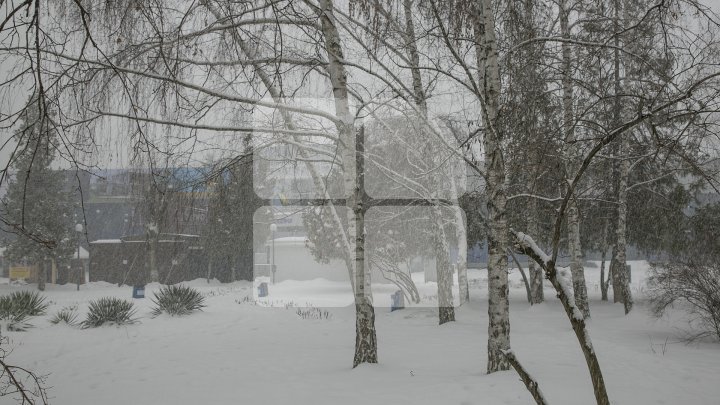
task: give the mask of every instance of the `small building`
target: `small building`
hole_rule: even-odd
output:
[[[326,263],[318,262],[308,246],[309,240],[304,236],[279,237],[265,243],[265,252],[255,252],[254,278],[265,277],[272,279],[272,264],[276,265],[275,282],[288,280],[303,281],[317,279],[325,279],[330,281],[349,282],[349,275],[347,267],[344,261],[338,258],[329,259]],[[373,268],[371,278],[373,283],[390,283],[391,281],[385,278],[378,269]],[[273,256],[273,247],[275,251]]]
[[[144,285],[149,266],[149,246],[144,235],[140,235],[118,239],[102,239],[90,242],[90,281],[104,281],[117,284],[136,285]],[[198,278],[207,277],[207,262],[200,236],[194,235],[171,234],[160,233],[156,255],[156,259],[159,275],[159,282],[163,284],[173,284]]]
[[[318,278],[322,278],[332,281],[349,281],[348,271],[343,261],[339,259],[330,259],[328,263],[318,263],[307,246],[307,238],[303,236],[279,237],[267,243],[265,255],[258,252],[255,256],[256,260],[254,268],[255,272],[254,277],[272,277],[272,264],[274,263],[276,267],[275,282],[287,280],[310,280]],[[275,251],[273,256],[273,247]]]

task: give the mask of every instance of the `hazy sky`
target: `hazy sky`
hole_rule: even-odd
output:
[[[16,109],[20,104],[26,100],[27,95],[20,94],[14,95],[9,95],[5,94],[0,100],[0,110],[5,111]],[[119,149],[124,148],[116,142],[112,142],[116,150],[107,152],[114,157],[108,158],[116,163],[109,162],[108,166],[118,165],[119,162],[126,161],[128,152]],[[0,168],[5,166],[12,148],[7,144],[5,148],[0,149]],[[0,62],[0,78],[5,78],[7,74],[8,70],[12,69],[12,61]],[[701,3],[705,4],[713,8],[715,12],[720,14],[720,0],[701,0]],[[11,133],[0,130],[0,145],[2,145],[11,137]]]

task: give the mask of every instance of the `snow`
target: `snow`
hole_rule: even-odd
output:
[[[2,332],[10,338],[11,353],[7,360],[47,375],[52,404],[225,404],[248,403],[279,404],[530,404],[534,402],[514,371],[486,375],[487,305],[487,271],[472,268],[469,272],[472,300],[457,310],[457,322],[437,326],[435,283],[422,283],[422,274],[414,274],[424,305],[389,312],[391,286],[378,285],[376,314],[380,364],[351,368],[354,345],[355,320],[352,306],[339,307],[350,288],[329,280],[287,281],[271,286],[268,300],[255,301],[255,288],[249,281],[226,284],[200,279],[187,282],[206,295],[206,311],[182,318],[164,316],[150,318],[150,298],[137,300],[139,321],[134,325],[83,330],[48,323],[49,316],[64,306],[78,305],[82,320],[90,300],[108,295],[130,299],[132,287],[93,282],[76,292],[74,285],[49,285],[45,294],[51,302],[48,315],[30,320],[36,327],[27,332]],[[711,342],[679,343],[678,336],[687,319],[678,311],[660,320],[651,319],[643,305],[642,284],[647,266],[645,262],[632,262],[632,286],[637,308],[626,318],[622,305],[599,301],[599,267],[586,268],[592,317],[588,324],[613,404],[716,404],[720,394],[720,344]],[[592,388],[582,354],[569,323],[547,280],[546,303],[529,307],[518,270],[510,270],[511,337],[513,351],[526,370],[536,378],[549,403],[570,405],[594,403]],[[294,306],[329,306],[330,319],[302,319]],[[0,295],[35,286],[0,285]],[[147,297],[160,287],[155,283],[146,286]],[[0,404],[13,403],[0,397]]]
[[[561,267],[556,267],[556,277],[557,281],[561,288],[563,292],[567,297],[569,302],[573,309],[573,319],[580,320],[584,319],[583,315],[578,308],[574,298],[574,292],[572,279],[572,275],[570,269]]]
[[[79,253],[80,259],[89,259],[89,253],[86,249],[81,246],[79,248]],[[78,253],[76,248],[75,251],[72,257],[75,259],[78,259]]]
[[[532,237],[528,235],[521,232],[516,232],[516,235],[519,241],[525,246],[531,249],[543,262],[545,266],[549,263],[551,259],[536,243]]]
[[[276,244],[281,244],[285,243],[290,244],[303,244],[303,245],[308,241],[307,237],[303,236],[291,236],[289,237],[285,237],[275,238],[274,240]],[[271,243],[273,241],[271,240],[270,240],[267,244]]]

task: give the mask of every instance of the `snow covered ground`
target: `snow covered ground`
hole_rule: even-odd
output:
[[[48,323],[49,316],[64,306],[76,304],[83,319],[89,300],[105,296],[131,297],[131,288],[96,282],[83,287],[49,285],[45,294],[52,303],[46,316],[32,319],[35,327],[27,332],[5,332],[13,351],[7,360],[47,375],[51,404],[296,404],[533,404],[531,398],[513,371],[486,375],[487,313],[485,271],[470,270],[472,302],[458,309],[456,322],[438,327],[436,310],[431,307],[435,294],[435,283],[418,283],[424,306],[389,312],[390,289],[378,292],[376,312],[380,363],[351,369],[354,344],[354,316],[352,308],[336,306],[349,292],[348,287],[327,281],[285,282],[270,287],[270,298],[256,302],[250,282],[223,284],[198,280],[189,283],[207,296],[206,311],[182,318],[150,317],[150,299],[133,300],[139,308],[137,325],[82,330]],[[624,316],[622,306],[600,301],[598,267],[587,268],[592,316],[590,323],[592,337],[602,365],[611,400],[615,404],[672,404],[695,405],[720,403],[720,344],[708,342],[678,343],[685,320],[679,312],[659,321],[650,317],[642,301],[642,285],[647,263],[632,262],[636,308],[630,316]],[[547,303],[529,307],[518,271],[511,271],[511,345],[524,365],[537,379],[551,404],[589,404],[595,402],[585,364],[562,308],[550,288],[546,288]],[[327,308],[329,319],[304,319],[296,313],[308,305]],[[24,287],[0,284],[0,294],[31,286]],[[0,398],[0,403],[13,403],[9,398]],[[159,286],[149,285],[147,295]]]

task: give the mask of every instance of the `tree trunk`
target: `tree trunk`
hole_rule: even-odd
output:
[[[582,251],[580,237],[580,217],[576,201],[571,197],[567,212],[568,249],[570,257],[570,266],[573,283],[573,287],[576,304],[586,318],[590,316],[587,294],[587,290],[582,259]],[[563,68],[562,82],[563,92],[563,129],[565,133],[565,164],[567,173],[574,173],[577,165],[577,152],[575,146],[575,129],[573,103],[572,56],[570,42],[563,42],[561,46],[562,50]],[[560,17],[561,33],[564,38],[570,39],[570,34],[568,21],[570,11],[567,6],[567,2],[563,0],[560,4]]]
[[[356,341],[353,368],[363,363],[377,363],[377,343],[375,327],[375,317],[371,294],[366,278],[367,272],[365,268],[365,255],[364,248],[365,244],[364,219],[364,210],[361,187],[357,187],[355,193],[355,204],[354,208],[356,236],[355,275],[355,281],[356,331]]]
[[[623,176],[621,172],[622,170],[622,163],[613,163],[613,178],[617,180],[617,187],[616,191],[618,198],[618,204],[615,234],[615,242],[613,248],[613,254],[610,265],[610,273],[612,274],[613,294],[614,303],[621,302],[625,302],[625,292],[623,282],[623,275],[624,271],[618,266],[618,260],[622,258],[622,264],[624,267],[625,255],[625,243],[620,243],[620,237],[624,238],[625,232],[624,228],[625,218],[620,218],[621,210],[621,194],[623,188],[621,184]],[[613,118],[615,126],[619,125],[622,120],[622,112],[620,95],[622,91],[620,66],[621,62],[620,51],[620,36],[616,35],[613,42],[614,48],[614,78],[614,93]],[[620,32],[620,16],[621,0],[613,0],[613,7],[614,13],[613,20],[614,32]],[[614,145],[614,154],[616,159],[621,157],[623,150],[622,145],[616,141]],[[622,222],[623,229],[619,229]]]
[[[425,115],[427,111],[426,98],[422,81],[422,77],[419,67],[419,53],[417,47],[414,25],[412,17],[413,10],[412,9],[413,0],[403,0],[403,4],[405,21],[405,43],[409,58],[412,63],[411,69],[414,98],[415,98],[415,102]]]
[[[615,303],[624,302],[624,295],[622,284],[621,276],[617,274],[616,269],[617,271],[617,255],[616,257],[617,246],[613,246],[613,252],[609,266],[608,283],[612,283],[613,289],[613,302]],[[617,237],[617,231],[616,234]]]
[[[507,359],[502,355],[502,351],[510,349],[510,335],[507,262],[508,232],[506,213],[505,169],[498,118],[500,94],[500,77],[497,44],[495,34],[495,17],[491,0],[480,0],[474,12],[475,47],[478,71],[480,75],[479,82],[483,86],[480,98],[485,131],[483,140],[485,157],[487,205],[489,231],[488,236],[488,356],[487,373],[509,369],[510,365]]]
[[[335,206],[332,202],[324,182],[323,176],[318,173],[304,149],[299,148],[297,152],[309,173],[315,187],[319,190],[323,190],[323,197],[328,201],[325,206],[330,210],[333,224],[339,231],[342,237],[342,243],[344,252],[343,257],[348,273],[351,286],[354,292],[354,253],[350,239],[351,235],[344,230],[342,221]],[[278,77],[274,78],[263,69],[264,65],[259,62],[251,63],[253,71],[260,79],[274,102],[280,104],[285,103],[285,98],[277,84],[280,81]],[[254,47],[243,39],[241,31],[236,30],[231,32],[234,41],[239,47],[244,56],[251,60],[257,57]],[[226,16],[208,0],[200,0],[202,4],[211,12],[218,21],[224,20]],[[297,129],[292,117],[286,110],[281,110],[280,115],[287,129],[293,130]],[[303,137],[292,135],[293,142],[303,143]],[[350,221],[350,226],[354,227],[354,222]]]
[[[46,287],[45,285],[46,283],[46,276],[47,258],[43,258],[39,264],[38,268],[37,269],[37,282],[38,290],[40,291],[44,291]]]
[[[567,221],[568,227],[569,251],[570,255],[570,266],[573,283],[573,288],[576,304],[583,314],[584,318],[589,318],[590,314],[588,301],[586,281],[584,275],[584,269],[582,261],[582,254],[580,246],[580,221],[577,206],[572,200],[568,207],[568,217]]]
[[[606,255],[607,254],[606,250],[602,250],[601,253],[600,277],[601,301],[608,301],[608,285],[606,282],[605,277]]]
[[[357,137],[354,131],[353,116],[350,112],[347,85],[347,73],[343,64],[344,56],[339,33],[337,29],[331,0],[319,0],[321,29],[324,37],[328,61],[327,70],[332,86],[336,115],[339,119],[337,126],[341,148],[341,154],[344,168],[343,172],[345,192],[354,196],[347,201],[350,208],[347,235],[355,237],[355,294],[356,316],[356,344],[354,360],[354,367],[362,363],[377,363],[377,346],[372,299],[372,294],[366,280],[364,216],[365,212],[364,161],[364,133]]]
[[[542,303],[544,300],[544,293],[543,284],[545,276],[542,268],[539,267],[534,261],[530,260],[528,265],[528,269],[530,281],[530,286],[532,302],[534,304]],[[531,234],[538,234],[537,211],[537,199],[532,198],[530,202],[530,207],[527,219],[528,227],[528,232]]]
[[[461,207],[454,207],[455,223],[455,232],[458,245],[458,255],[457,268],[459,291],[459,304],[461,305],[469,301],[469,284],[467,274],[467,230]],[[451,185],[451,191],[453,200],[457,202],[458,194],[455,178],[455,174],[451,167],[450,177]]]
[[[531,288],[524,270],[521,264],[510,248],[509,252],[518,268],[518,269],[521,274],[524,284],[526,288],[526,293],[527,299],[531,306],[534,304],[532,297]],[[530,260],[530,261],[531,264],[534,261]]]
[[[543,268],[547,277],[553,286],[571,324],[586,361],[590,374],[597,405],[610,405],[601,369],[587,329],[585,319],[575,303],[574,298],[570,291],[571,286],[565,284],[562,277],[558,277],[558,272],[554,261],[538,248],[532,238],[527,235],[515,233],[514,248],[522,253],[527,255]]]
[[[547,405],[547,402],[537,382],[524,368],[511,350],[502,352],[504,355],[518,374],[535,401],[537,405]]]
[[[618,288],[621,292],[622,301],[624,304],[625,315],[632,311],[633,301],[629,277],[626,266],[626,246],[627,242],[626,237],[627,213],[627,190],[630,167],[630,162],[626,159],[622,159],[620,166],[620,176],[618,200],[617,219],[615,255],[615,261],[613,271],[614,288]],[[627,153],[629,148],[627,137],[621,138],[621,151]]]
[[[370,280],[369,265],[365,266],[365,236],[364,219],[365,213],[364,158],[364,126],[356,138],[355,157],[356,178],[352,201],[353,206],[355,237],[355,289],[354,293],[356,309],[356,342],[353,368],[363,363],[377,363],[377,342],[375,326],[375,317],[370,286]],[[324,10],[328,7],[326,2],[331,0],[320,0]]]
[[[467,276],[467,235],[462,216],[461,210],[459,207],[455,207],[456,215],[456,222],[459,229],[457,230],[458,244],[458,259],[457,266],[459,290],[459,301],[460,305],[470,301],[468,274]]]
[[[439,322],[440,325],[448,322],[455,321],[452,290],[453,280],[453,274],[448,253],[449,248],[442,220],[442,215],[440,207],[436,205],[431,208],[431,219],[434,225],[434,234],[433,241],[435,245],[437,281]]]
[[[58,282],[58,268],[56,259],[54,258],[55,257],[51,258],[51,283],[53,284],[57,284]]]
[[[455,320],[452,292],[452,273],[449,255],[449,247],[443,225],[441,211],[437,206],[432,208],[431,219],[434,237],[433,243],[435,251],[437,276],[439,324],[443,324]],[[418,52],[412,15],[412,0],[403,0],[403,7],[405,23],[404,39],[409,59],[412,63],[410,70],[412,79],[414,101],[423,117],[423,119],[427,119],[427,110],[426,97],[423,85]],[[466,280],[466,272],[464,275]]]
[[[607,243],[608,222],[606,221],[603,227],[602,237],[601,244],[601,257],[600,276],[601,301],[608,301],[608,297],[609,279],[610,274],[608,274],[608,281],[605,280],[605,275],[606,257],[608,248]]]

